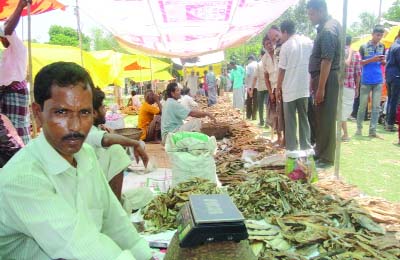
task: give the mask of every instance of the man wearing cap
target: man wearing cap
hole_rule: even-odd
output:
[[[16,129],[18,134],[26,145],[29,142],[30,138],[29,106],[29,93],[25,79],[27,74],[27,51],[23,43],[16,34],[15,29],[17,27],[21,14],[23,10],[31,0],[20,0],[14,12],[4,24],[0,24],[0,37],[2,45],[6,48],[3,53],[0,62],[0,112],[6,115],[10,120]]]
[[[255,73],[257,69],[257,63],[256,59],[254,55],[250,55],[248,58],[248,64],[246,67],[246,71],[245,86],[247,91],[246,108],[246,118],[249,120],[256,120],[257,114],[257,88],[252,88],[252,84]]]
[[[244,84],[243,86],[245,73],[243,66],[237,65],[235,61],[231,61],[230,63],[231,71],[229,75],[230,80],[232,81],[233,97],[233,106],[234,108],[243,109],[244,107],[244,99],[245,93]]]

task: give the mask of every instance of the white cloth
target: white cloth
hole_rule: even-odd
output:
[[[309,57],[310,57],[313,45],[312,41],[308,37],[297,35],[292,35],[281,47],[279,61],[279,68],[285,70],[285,76],[282,85],[282,97],[284,102],[290,102],[300,98],[307,97],[310,95],[309,88],[310,76],[308,72]]]
[[[347,120],[351,114],[353,109],[353,105],[355,94],[355,89],[351,88],[343,87],[342,106],[342,118],[341,116],[342,122],[348,121]]]
[[[254,74],[257,68],[257,61],[253,61],[246,66],[246,70],[245,87],[247,88],[252,86],[253,79],[255,74]]]
[[[3,51],[1,60],[0,61],[0,86],[7,86],[16,81],[20,82],[26,79],[27,71],[27,61],[28,63],[27,50],[23,43],[18,37],[14,31],[11,35],[5,35],[10,45]]]
[[[267,90],[266,83],[265,84],[265,79],[263,63],[264,62],[260,61],[257,63],[257,67],[255,73],[256,74],[254,74],[257,79],[257,81],[255,87],[259,91],[263,91]]]
[[[138,95],[133,96],[131,98],[132,102],[132,106],[140,108],[142,104],[141,103],[139,99]]]
[[[102,141],[103,137],[106,132],[101,130],[94,126],[93,125],[85,141],[87,143],[91,145],[94,149],[100,165],[107,180],[107,181],[111,181],[116,175],[120,173],[130,165],[132,161],[125,150],[121,145],[111,145],[110,147],[104,148],[102,145]]]
[[[271,86],[272,89],[275,89],[277,84],[278,69],[278,65],[275,54],[272,58],[268,53],[265,53],[262,57],[261,61],[262,61],[264,72],[267,72],[269,75],[269,79]]]
[[[243,88],[233,88],[233,107],[239,109],[244,109],[244,108],[245,102],[244,104],[245,96],[245,89]]]
[[[186,87],[190,89],[190,95],[193,96],[196,94],[198,87],[198,76],[194,75],[189,75],[187,78],[186,83]]]
[[[189,110],[192,110],[198,107],[198,105],[191,96],[187,95],[183,95],[180,100],[180,102],[183,106]]]

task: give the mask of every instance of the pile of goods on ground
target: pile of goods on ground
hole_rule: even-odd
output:
[[[353,201],[347,201],[325,195],[309,184],[291,181],[284,175],[258,169],[250,173],[249,180],[235,187],[229,187],[228,192],[237,206],[245,216],[251,244],[259,259],[398,259],[400,255],[400,245],[393,234],[386,234],[383,228],[374,222],[368,214]],[[195,179],[181,184],[156,198],[144,209],[144,219],[151,219],[153,231],[158,231],[176,228],[175,217],[182,205],[187,201],[190,194],[213,194],[223,192],[213,184],[203,179]]]
[[[195,178],[195,179],[178,184],[175,188],[170,188],[167,192],[156,197],[144,208],[143,213],[144,220],[148,220],[148,227],[145,231],[152,232],[159,232],[176,228],[176,216],[180,209],[189,199],[189,195],[196,194],[217,194],[221,192],[218,188],[216,184],[204,179]]]
[[[139,111],[138,108],[131,106],[124,106],[126,107],[121,106],[120,109],[122,114],[133,115],[137,115]]]

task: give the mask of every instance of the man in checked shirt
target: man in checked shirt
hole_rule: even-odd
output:
[[[361,72],[361,57],[359,52],[351,50],[350,45],[352,40],[352,36],[346,35],[345,58],[345,65],[346,63],[345,72],[345,77],[343,86],[342,107],[341,125],[343,130],[342,141],[347,142],[350,140],[348,135],[347,124],[347,120],[351,113],[355,96],[358,97],[359,93],[359,87]]]

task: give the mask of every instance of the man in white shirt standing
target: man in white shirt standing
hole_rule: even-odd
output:
[[[15,29],[19,22],[21,14],[23,10],[31,0],[20,0],[14,12],[4,24],[4,25],[0,23],[0,36],[1,42],[5,49],[0,61],[0,112],[6,115],[10,120],[16,129],[18,134],[26,145],[29,142],[30,138],[29,103],[29,91],[25,80],[27,73],[27,51],[23,43],[16,34]]]
[[[250,55],[248,58],[248,62],[249,62],[246,68],[245,86],[247,91],[246,108],[246,116],[248,120],[256,120],[257,114],[257,89],[252,87],[253,80],[255,73],[257,69],[257,63],[256,59],[254,55]]]
[[[194,74],[196,73],[194,71],[193,69],[188,77],[187,77],[185,86],[190,89],[190,92],[192,96],[196,96],[195,95],[197,91],[199,80],[198,76]]]
[[[310,128],[307,116],[309,89],[309,84],[310,76],[308,72],[308,64],[312,49],[312,42],[309,38],[295,34],[295,23],[289,19],[281,23],[282,38],[283,44],[280,52],[279,69],[277,89],[278,89],[278,95],[282,95],[283,101],[285,129],[286,150],[298,150],[297,135],[296,110],[297,111],[299,120],[299,132],[300,150],[306,150],[312,148],[310,141]]]

